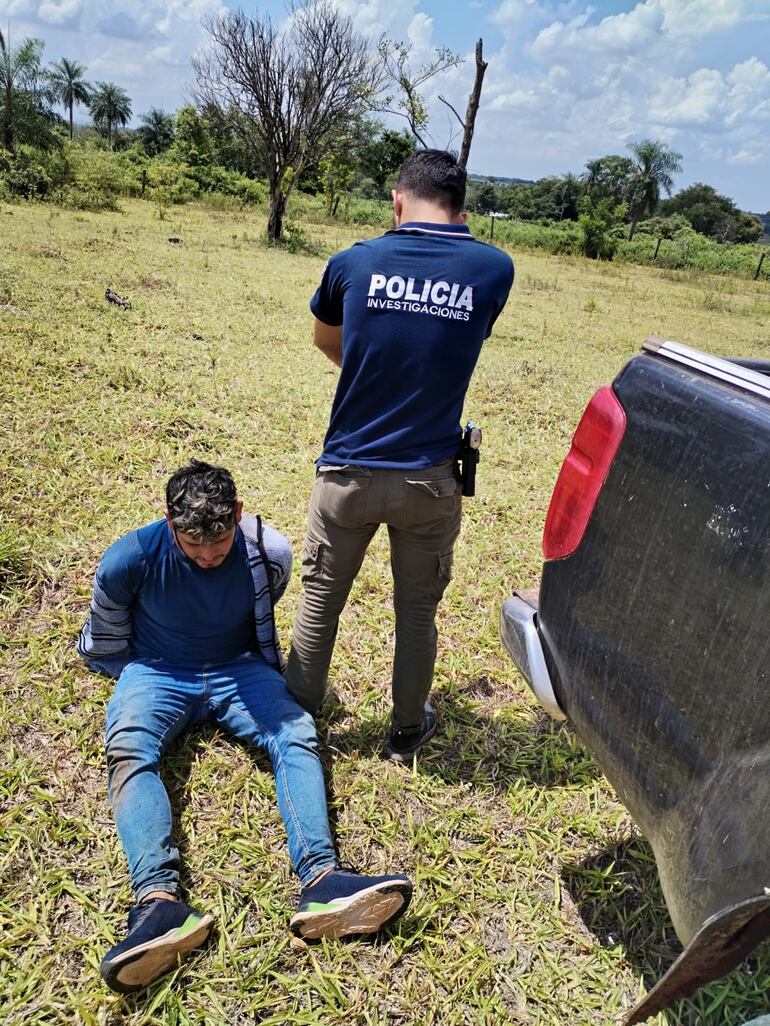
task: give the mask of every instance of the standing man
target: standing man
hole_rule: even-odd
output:
[[[204,943],[214,919],[197,913],[180,898],[179,855],[173,840],[170,803],[158,771],[162,755],[172,740],[197,723],[212,720],[240,740],[266,749],[274,766],[278,806],[286,829],[290,856],[302,886],[299,906],[289,925],[296,934],[309,939],[375,932],[406,909],[412,886],[405,876],[367,877],[341,869],[330,835],[323,777],[312,718],[291,698],[282,675],[283,661],[275,628],[274,607],[290,578],[291,550],[287,539],[255,517],[244,516],[231,475],[223,468],[194,460],[173,474],[166,487],[166,517],[123,536],[107,550],[97,570],[90,613],[77,648],[92,669],[119,678],[107,711],[107,756],[110,800],[127,859],[137,903],[128,916],[128,936],[109,951],[101,963],[101,975],[112,989],[125,994],[141,989],[177,964],[179,956]]]
[[[314,343],[341,371],[311,499],[302,570],[304,593],[295,623],[287,674],[288,687],[303,706],[315,713],[322,700],[340,616],[368,545],[381,523],[388,524],[397,626],[392,683],[393,721],[387,749],[391,760],[409,762],[436,730],[436,715],[428,700],[436,654],[435,613],[451,575],[454,543],[461,527],[461,487],[456,471],[463,400],[482,346],[505,303],[514,278],[512,260],[503,252],[472,237],[464,221],[466,173],[451,153],[423,149],[403,162],[393,195],[394,229],[379,238],[357,244],[331,258],[310,305],[315,318]]]

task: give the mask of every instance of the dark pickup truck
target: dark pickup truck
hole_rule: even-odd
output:
[[[766,691],[770,640],[770,362],[716,358],[675,343],[651,337],[611,384],[597,391],[583,415],[555,486],[543,534],[544,563],[539,591],[518,592],[502,606],[501,631],[505,647],[547,712],[571,722],[653,848],[668,909],[685,951],[627,1018],[627,1024],[640,1022],[732,968],[770,932],[770,702]]]

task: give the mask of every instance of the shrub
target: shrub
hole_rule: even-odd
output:
[[[247,203],[260,204],[265,202],[267,195],[266,183],[247,178],[241,174],[216,165],[205,165],[193,166],[182,162],[170,160],[168,156],[152,160],[146,166],[146,181],[152,197],[157,200],[158,190],[162,190],[162,197],[166,203],[183,203],[211,194],[233,197],[242,205]]]
[[[43,199],[48,193],[52,185],[42,152],[27,146],[19,146],[15,154],[4,153],[0,155],[0,178],[10,196],[26,199]]]
[[[106,193],[69,185],[59,191],[56,195],[56,202],[67,209],[90,212],[115,211],[120,209],[115,197]]]
[[[218,165],[191,169],[189,173],[194,177],[203,192],[217,192],[223,195],[233,196],[240,200],[242,204],[252,203],[257,205],[265,203],[267,199],[267,187],[266,183],[248,178],[235,171],[230,171]]]
[[[571,221],[538,223],[531,221],[495,219],[493,243],[506,246],[540,249],[556,255],[580,253],[581,233],[576,223]],[[492,223],[490,218],[472,214],[469,218],[468,224],[473,234],[480,239],[489,239],[492,231]]]
[[[622,205],[615,206],[611,200],[605,198],[598,200],[587,198],[582,205],[582,210],[579,216],[579,225],[583,235],[582,244],[582,253],[590,259],[612,260],[620,242],[619,234],[623,229],[626,207]]]
[[[199,185],[190,175],[191,170],[187,165],[175,163],[158,161],[153,161],[146,167],[146,182],[148,198],[152,199],[158,206],[159,211],[171,204],[183,204],[196,198],[199,193]]]
[[[639,223],[636,235],[650,235],[662,239],[671,239],[694,236],[695,232],[687,219],[680,214],[673,214],[669,216],[655,216]]]
[[[71,188],[62,192],[62,202],[77,209],[94,210],[118,210],[118,199],[121,195],[136,194],[139,190],[138,171],[123,154],[90,148],[76,147],[71,152],[72,177]]]
[[[659,248],[655,236],[637,233],[632,241],[624,240],[620,242],[617,253],[618,258],[635,263],[648,264],[668,269],[680,269],[691,268],[717,274],[733,274],[746,277],[753,276],[757,267],[762,249],[759,245],[718,243],[696,232],[688,225],[687,229],[677,231],[671,239],[664,238]]]
[[[305,232],[297,222],[286,219],[283,224],[282,243],[289,253],[295,254],[303,250],[309,250],[308,238]]]
[[[353,197],[348,195],[341,205],[339,218],[348,223],[359,225],[368,225],[381,228],[389,228],[392,223],[392,208],[390,203],[363,197]]]

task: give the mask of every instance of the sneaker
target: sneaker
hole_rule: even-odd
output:
[[[183,902],[163,899],[154,899],[141,903],[130,911],[128,917],[128,936],[106,954],[101,963],[100,972],[107,985],[116,992],[126,994],[141,990],[162,975],[177,966],[179,957],[202,944],[207,937],[214,919],[211,915],[201,916]]]
[[[432,738],[436,731],[437,719],[435,711],[430,703],[426,701],[425,706],[422,726],[409,730],[394,728],[391,733],[387,746],[387,756],[392,761],[403,763],[410,763],[426,742]]]
[[[294,934],[305,939],[338,938],[355,934],[371,934],[397,919],[406,909],[412,894],[412,883],[403,875],[383,876],[365,876],[343,869],[335,869],[323,876],[315,883],[302,889],[297,911],[290,921],[290,927]]]

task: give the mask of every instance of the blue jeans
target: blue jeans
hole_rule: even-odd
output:
[[[243,656],[230,663],[190,668],[153,660],[131,662],[123,669],[107,710],[107,757],[110,799],[119,835],[129,863],[131,879],[137,900],[155,890],[179,893],[179,854],[172,837],[172,818],[168,796],[159,774],[159,763],[169,743],[191,726],[210,719],[243,742],[258,745],[269,753],[274,769],[278,804],[287,834],[290,857],[303,886],[325,868],[338,863],[329,828],[322,769],[318,755],[314,721],[289,694],[281,674],[257,657]]]

